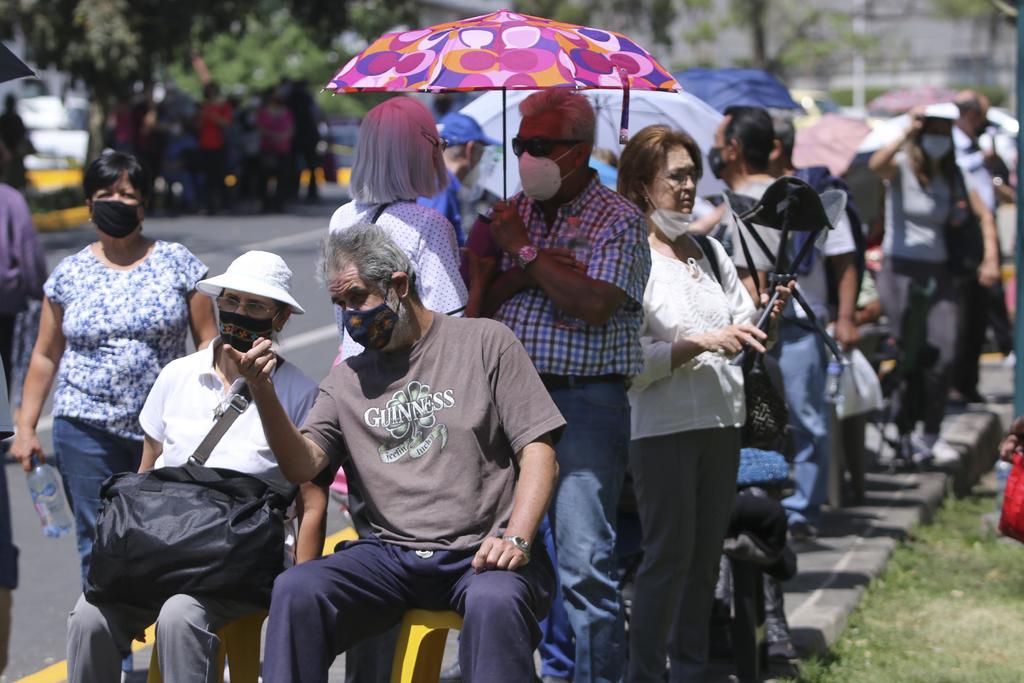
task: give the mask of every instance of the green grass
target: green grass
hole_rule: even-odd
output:
[[[885,573],[871,585],[859,610],[852,616],[849,626],[827,656],[804,662],[795,683],[1019,683],[1024,680],[1024,545],[997,539],[983,532],[980,517],[995,508],[991,490],[979,490],[964,500],[948,499],[931,524],[916,527],[907,541],[898,546]]]

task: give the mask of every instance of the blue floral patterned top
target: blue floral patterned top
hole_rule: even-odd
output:
[[[45,296],[63,308],[62,330],[67,342],[58,373],[52,416],[77,419],[122,437],[142,440],[144,435],[137,419],[152,386],[164,365],[186,353],[186,336],[189,329],[189,310],[186,297],[207,273],[207,267],[185,247],[177,243],[157,241],[149,256],[132,270],[123,271],[107,267],[87,247],[61,261],[44,284]]]

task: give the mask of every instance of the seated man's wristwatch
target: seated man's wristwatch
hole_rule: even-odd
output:
[[[504,536],[503,539],[511,543],[524,553],[526,559],[524,565],[530,561],[530,543],[520,536],[511,535],[507,536]]]
[[[533,244],[527,244],[518,249],[514,257],[517,265],[522,269],[524,269],[538,258],[538,250]]]

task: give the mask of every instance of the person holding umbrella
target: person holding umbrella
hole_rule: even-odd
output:
[[[998,242],[993,217],[976,189],[964,179],[956,161],[952,130],[957,111],[955,106],[934,105],[914,112],[904,133],[872,155],[868,166],[887,183],[883,266],[878,282],[884,308],[897,333],[906,312],[912,288],[934,286],[927,314],[927,345],[933,348],[934,362],[923,371],[922,406],[903,406],[904,419],[911,429],[920,418],[924,431],[902,435],[901,451],[914,461],[947,465],[959,462],[960,453],[938,435],[947,404],[961,311],[957,299],[971,277],[987,288],[999,281]],[[962,261],[964,248],[950,249],[951,230],[980,230],[983,247],[980,264],[970,273]]]
[[[494,239],[503,252],[502,271],[489,288],[484,308],[513,330],[522,342],[568,425],[556,451],[561,474],[552,507],[558,567],[576,645],[575,681],[620,681],[623,675],[625,644],[615,555],[616,509],[624,479],[630,435],[630,413],[626,379],[643,371],[643,357],[638,333],[643,317],[642,299],[652,263],[644,217],[636,205],[602,185],[588,163],[594,143],[595,114],[588,100],[568,89],[554,88],[532,94],[519,105],[523,118],[511,148],[518,158],[524,191],[493,208],[491,228]]]

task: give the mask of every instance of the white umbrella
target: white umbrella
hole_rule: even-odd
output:
[[[898,139],[903,136],[910,125],[910,114],[903,114],[877,123],[872,130],[863,140],[857,150],[857,154],[872,153]],[[943,103],[929,106],[925,108],[925,116],[955,120],[960,115],[955,103]]]
[[[703,177],[698,185],[698,195],[705,196],[720,193],[726,186],[709,172],[706,157],[707,151],[714,145],[714,134],[723,116],[701,100],[685,92],[675,93],[631,90],[629,102],[629,133],[633,134],[650,125],[661,124],[685,131],[697,142],[705,156]],[[624,146],[618,143],[623,94],[621,90],[581,90],[581,94],[591,101],[597,116],[596,147],[607,149],[619,156]],[[502,97],[500,91],[488,91],[460,110],[478,122],[486,134],[496,139],[502,139]],[[501,150],[489,149],[489,154],[481,164],[480,181],[487,190],[498,196],[502,196],[502,175]],[[511,139],[517,135],[521,119],[519,103],[535,91],[521,90],[509,90],[506,95],[507,135],[504,148],[511,151]],[[507,181],[510,195],[519,189],[520,185],[517,163],[507,164]]]

